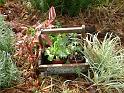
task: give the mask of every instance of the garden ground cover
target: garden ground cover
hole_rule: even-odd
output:
[[[35,93],[39,93],[39,89],[41,92],[42,93],[60,93],[64,90],[66,91],[62,93],[82,93],[83,89],[83,88],[87,86],[88,85],[83,82],[85,82],[84,80],[80,78],[75,78],[73,75],[72,81],[67,81],[68,77],[68,76],[61,77],[63,76],[54,76],[37,78],[33,75],[35,75],[31,70],[27,68],[29,64],[27,63],[17,63],[17,66],[20,66],[20,68],[23,72],[24,82],[23,84],[20,84],[11,88],[6,88],[5,90],[1,90],[1,93],[32,93],[32,91]],[[90,25],[96,25],[97,31],[103,33],[102,35],[104,35],[104,33],[109,31],[118,34],[122,39],[123,41],[124,33],[124,3],[122,7],[116,6],[110,6],[115,8],[108,9],[108,7],[98,8],[93,9],[84,11],[79,14],[79,16],[75,17],[73,17],[57,15],[56,21],[57,21],[63,26],[69,26],[67,27],[74,26],[79,26],[83,24]],[[34,10],[31,11],[31,13],[29,13],[28,9],[18,2],[9,2],[3,7],[1,7],[1,13],[5,15],[6,19],[6,20],[13,28],[14,32],[18,33],[19,32],[23,33],[24,36],[28,27],[29,27],[37,25],[37,23],[40,19],[42,22],[47,18],[47,14],[41,14],[38,12]],[[43,82],[39,82],[42,84],[37,84],[37,79],[39,79]],[[94,93],[93,91],[90,93]],[[21,66],[24,65],[23,67]],[[54,92],[49,92],[52,91]]]

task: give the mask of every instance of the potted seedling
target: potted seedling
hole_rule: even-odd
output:
[[[48,56],[48,60],[51,61],[52,61],[53,64],[60,64],[61,62],[61,64],[65,63],[68,56],[69,55],[71,54],[70,50],[67,45],[68,43],[68,39],[66,35],[64,34],[62,35],[58,35],[54,38],[56,39],[51,46],[46,49],[45,51],[45,55]]]
[[[80,52],[84,49],[81,47],[80,40],[81,39],[77,38],[77,34],[71,34],[70,43],[68,46],[70,49],[71,55],[69,55],[68,60],[70,63],[84,63],[85,61],[85,59],[82,52]]]

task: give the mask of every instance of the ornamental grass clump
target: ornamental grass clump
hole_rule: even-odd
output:
[[[0,89],[3,88],[10,87],[17,83],[19,80],[20,74],[17,68],[12,59],[12,56],[14,48],[13,44],[14,42],[14,34],[9,26],[5,24],[4,19],[1,15],[0,17]]]
[[[83,74],[92,84],[91,85],[89,88],[93,87],[100,93],[113,93],[113,91],[116,91],[120,93],[124,90],[124,49],[122,48],[120,38],[118,36],[114,36],[111,34],[106,34],[103,41],[100,41],[97,36],[99,35],[88,35],[85,40],[83,48],[84,48],[84,50],[83,52],[90,66],[90,70],[89,71],[88,76],[87,76]]]

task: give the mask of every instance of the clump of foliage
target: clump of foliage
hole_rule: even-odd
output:
[[[5,5],[5,0],[0,0],[0,5],[1,7],[4,3]]]
[[[36,31],[33,27],[29,27],[27,31],[26,30],[26,34],[33,36],[34,36]]]
[[[68,46],[71,52],[71,54],[74,54],[76,52],[80,53],[78,52],[82,51],[81,43],[81,39],[78,38],[78,34],[76,33],[71,33],[69,37],[68,35],[69,39],[69,43]]]
[[[99,6],[100,5],[107,5],[114,0],[94,0],[93,2],[94,4]]]
[[[50,0],[30,0],[31,3],[33,7],[37,9],[43,11],[41,12],[46,12],[49,8],[48,1]]]
[[[42,11],[42,12],[46,12],[49,8],[49,6],[50,8],[52,4],[56,9],[56,10],[61,11],[61,14],[64,15],[66,14],[70,16],[77,16],[79,14],[80,10],[89,8],[90,6],[94,6],[107,5],[111,2],[113,1],[111,0],[29,0],[34,8],[35,8]]]
[[[13,62],[11,58],[11,55],[8,53],[4,51],[0,51],[0,88],[4,88],[13,86],[15,83],[16,85],[19,80],[20,75],[18,70],[16,66]]]
[[[52,4],[59,12],[60,10],[63,15],[66,14],[71,15],[69,16],[74,16],[78,15],[81,9],[84,8],[82,9],[88,8],[91,3],[92,0],[51,0],[53,1],[49,0],[30,0],[31,3],[34,8],[35,6],[35,8],[44,12],[46,12]]]
[[[13,33],[11,28],[4,22],[4,19],[1,15],[0,18],[0,50],[5,51],[9,53],[13,53],[11,52],[15,49],[13,48],[14,44],[13,46],[14,40],[14,33]]]
[[[48,60],[51,61],[55,60],[56,59],[60,59],[58,60],[62,59],[65,59],[71,56],[75,56],[75,55],[79,54],[83,55],[82,54],[81,50],[82,51],[81,43],[80,45],[81,40],[82,39],[78,38],[78,34],[76,33],[72,33],[70,34],[52,35],[50,37],[53,42],[52,45],[45,50],[45,55],[49,56],[48,57]]]
[[[52,37],[53,42],[54,41],[52,45],[46,49],[45,54],[46,55],[48,55],[48,59],[49,61],[53,61],[55,59],[59,59],[68,58],[66,57],[70,54],[70,50],[67,45],[68,43],[68,39],[66,35],[67,34],[61,34],[63,35],[58,35],[54,37]]]
[[[80,8],[81,0],[70,0],[66,1],[68,0],[63,0],[62,10],[62,14],[67,14],[71,16],[74,16],[78,14],[80,10]]]
[[[89,76],[83,75],[91,82],[92,82],[91,86],[89,88],[95,87],[93,88],[95,88],[101,93],[102,90],[102,93],[112,93],[113,89],[119,92],[119,93],[123,91],[124,87],[124,54],[124,50],[121,46],[120,38],[118,36],[114,36],[111,34],[106,34],[106,35],[103,41],[101,42],[97,37],[97,35],[93,35],[87,36],[86,40],[85,38],[84,47],[83,45],[84,50],[83,52],[88,61],[89,65],[90,65],[90,69],[88,75]]]
[[[11,29],[5,24],[4,19],[1,15],[0,18],[0,88],[10,87],[15,84],[16,81],[16,84],[19,78],[19,72],[16,66],[13,62],[12,59],[12,55],[11,55],[13,51],[14,47],[13,46],[14,38],[14,34],[13,34]]]

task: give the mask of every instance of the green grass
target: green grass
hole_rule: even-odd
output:
[[[102,93],[112,93],[113,88],[114,89],[118,91],[120,93],[122,93],[122,91],[124,88],[124,55],[124,50],[121,46],[120,38],[118,36],[114,36],[111,34],[106,34],[106,35],[103,41],[101,42],[97,37],[97,35],[91,35],[86,37],[84,45],[84,50],[83,52],[90,65],[90,70],[88,74],[88,76],[84,75],[92,84],[91,86],[97,86],[98,92],[102,91]]]

